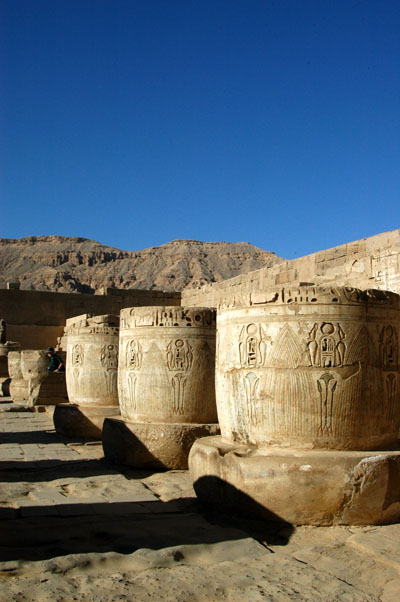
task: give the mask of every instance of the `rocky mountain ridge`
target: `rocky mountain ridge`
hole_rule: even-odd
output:
[[[80,237],[44,236],[33,236],[19,239],[0,238],[0,288],[5,288],[8,282],[19,281],[21,289],[60,292],[95,293],[109,287],[124,289],[153,289],[169,291],[179,291],[189,288],[199,288],[208,283],[221,281],[267,265],[271,265],[283,261],[278,256],[247,243],[205,242],[193,240],[179,239],[161,246],[156,246],[137,251],[126,251],[104,245],[95,241]]]

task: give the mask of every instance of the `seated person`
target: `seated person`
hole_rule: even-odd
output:
[[[50,372],[64,372],[65,370],[64,365],[61,359],[55,352],[54,348],[53,347],[49,347],[46,349],[46,353],[49,358],[49,364],[47,370]]]

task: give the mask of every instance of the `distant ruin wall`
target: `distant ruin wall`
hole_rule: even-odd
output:
[[[48,346],[55,346],[58,337],[62,336],[66,319],[85,313],[90,313],[95,315],[110,314],[119,314],[120,310],[125,307],[153,305],[180,305],[181,293],[157,291],[107,289],[107,295],[72,294],[17,290],[0,289],[0,317],[6,321],[7,329],[7,339],[20,342],[23,349],[42,349]]]
[[[400,230],[396,230],[353,242],[282,263],[266,268],[262,268],[222,282],[206,286],[199,290],[182,291],[182,303],[186,306],[201,306],[218,307],[233,304],[251,292],[262,291],[272,286],[306,283],[352,286],[364,289],[371,288],[390,290],[400,294]]]

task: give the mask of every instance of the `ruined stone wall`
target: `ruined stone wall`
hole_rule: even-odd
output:
[[[66,319],[85,313],[96,315],[105,314],[119,314],[120,310],[125,307],[153,305],[180,305],[181,293],[157,291],[107,289],[107,295],[72,294],[0,289],[0,318],[5,319],[7,326],[7,339],[20,342],[23,349],[42,349],[48,346],[56,346],[57,338],[62,336]]]
[[[231,305],[251,292],[262,291],[272,286],[282,285],[287,286],[305,283],[351,286],[363,289],[376,288],[400,293],[400,230],[396,230],[346,244],[296,259],[282,262],[273,266],[259,269],[223,282],[206,286],[199,290],[187,290],[182,293],[182,303],[186,306],[202,306],[219,307],[223,305]]]

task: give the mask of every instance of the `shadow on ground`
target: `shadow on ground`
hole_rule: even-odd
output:
[[[106,461],[102,458],[89,460],[76,458],[76,460],[59,460],[53,459],[33,461],[0,461],[0,468],[1,482],[36,482],[49,481],[71,477],[78,478],[84,478],[112,474],[123,474],[128,479],[142,479],[154,473],[154,470],[143,470],[117,466]]]
[[[114,552],[129,554],[140,548],[158,549],[185,544],[209,544],[225,541],[239,540],[251,536],[264,544],[285,545],[289,539],[292,531],[290,526],[264,524],[249,520],[239,520],[214,512],[182,513],[174,502],[149,501],[145,502],[101,503],[78,503],[53,506],[35,506],[29,510],[36,515],[1,521],[0,561],[21,560],[42,560],[69,554]]]

